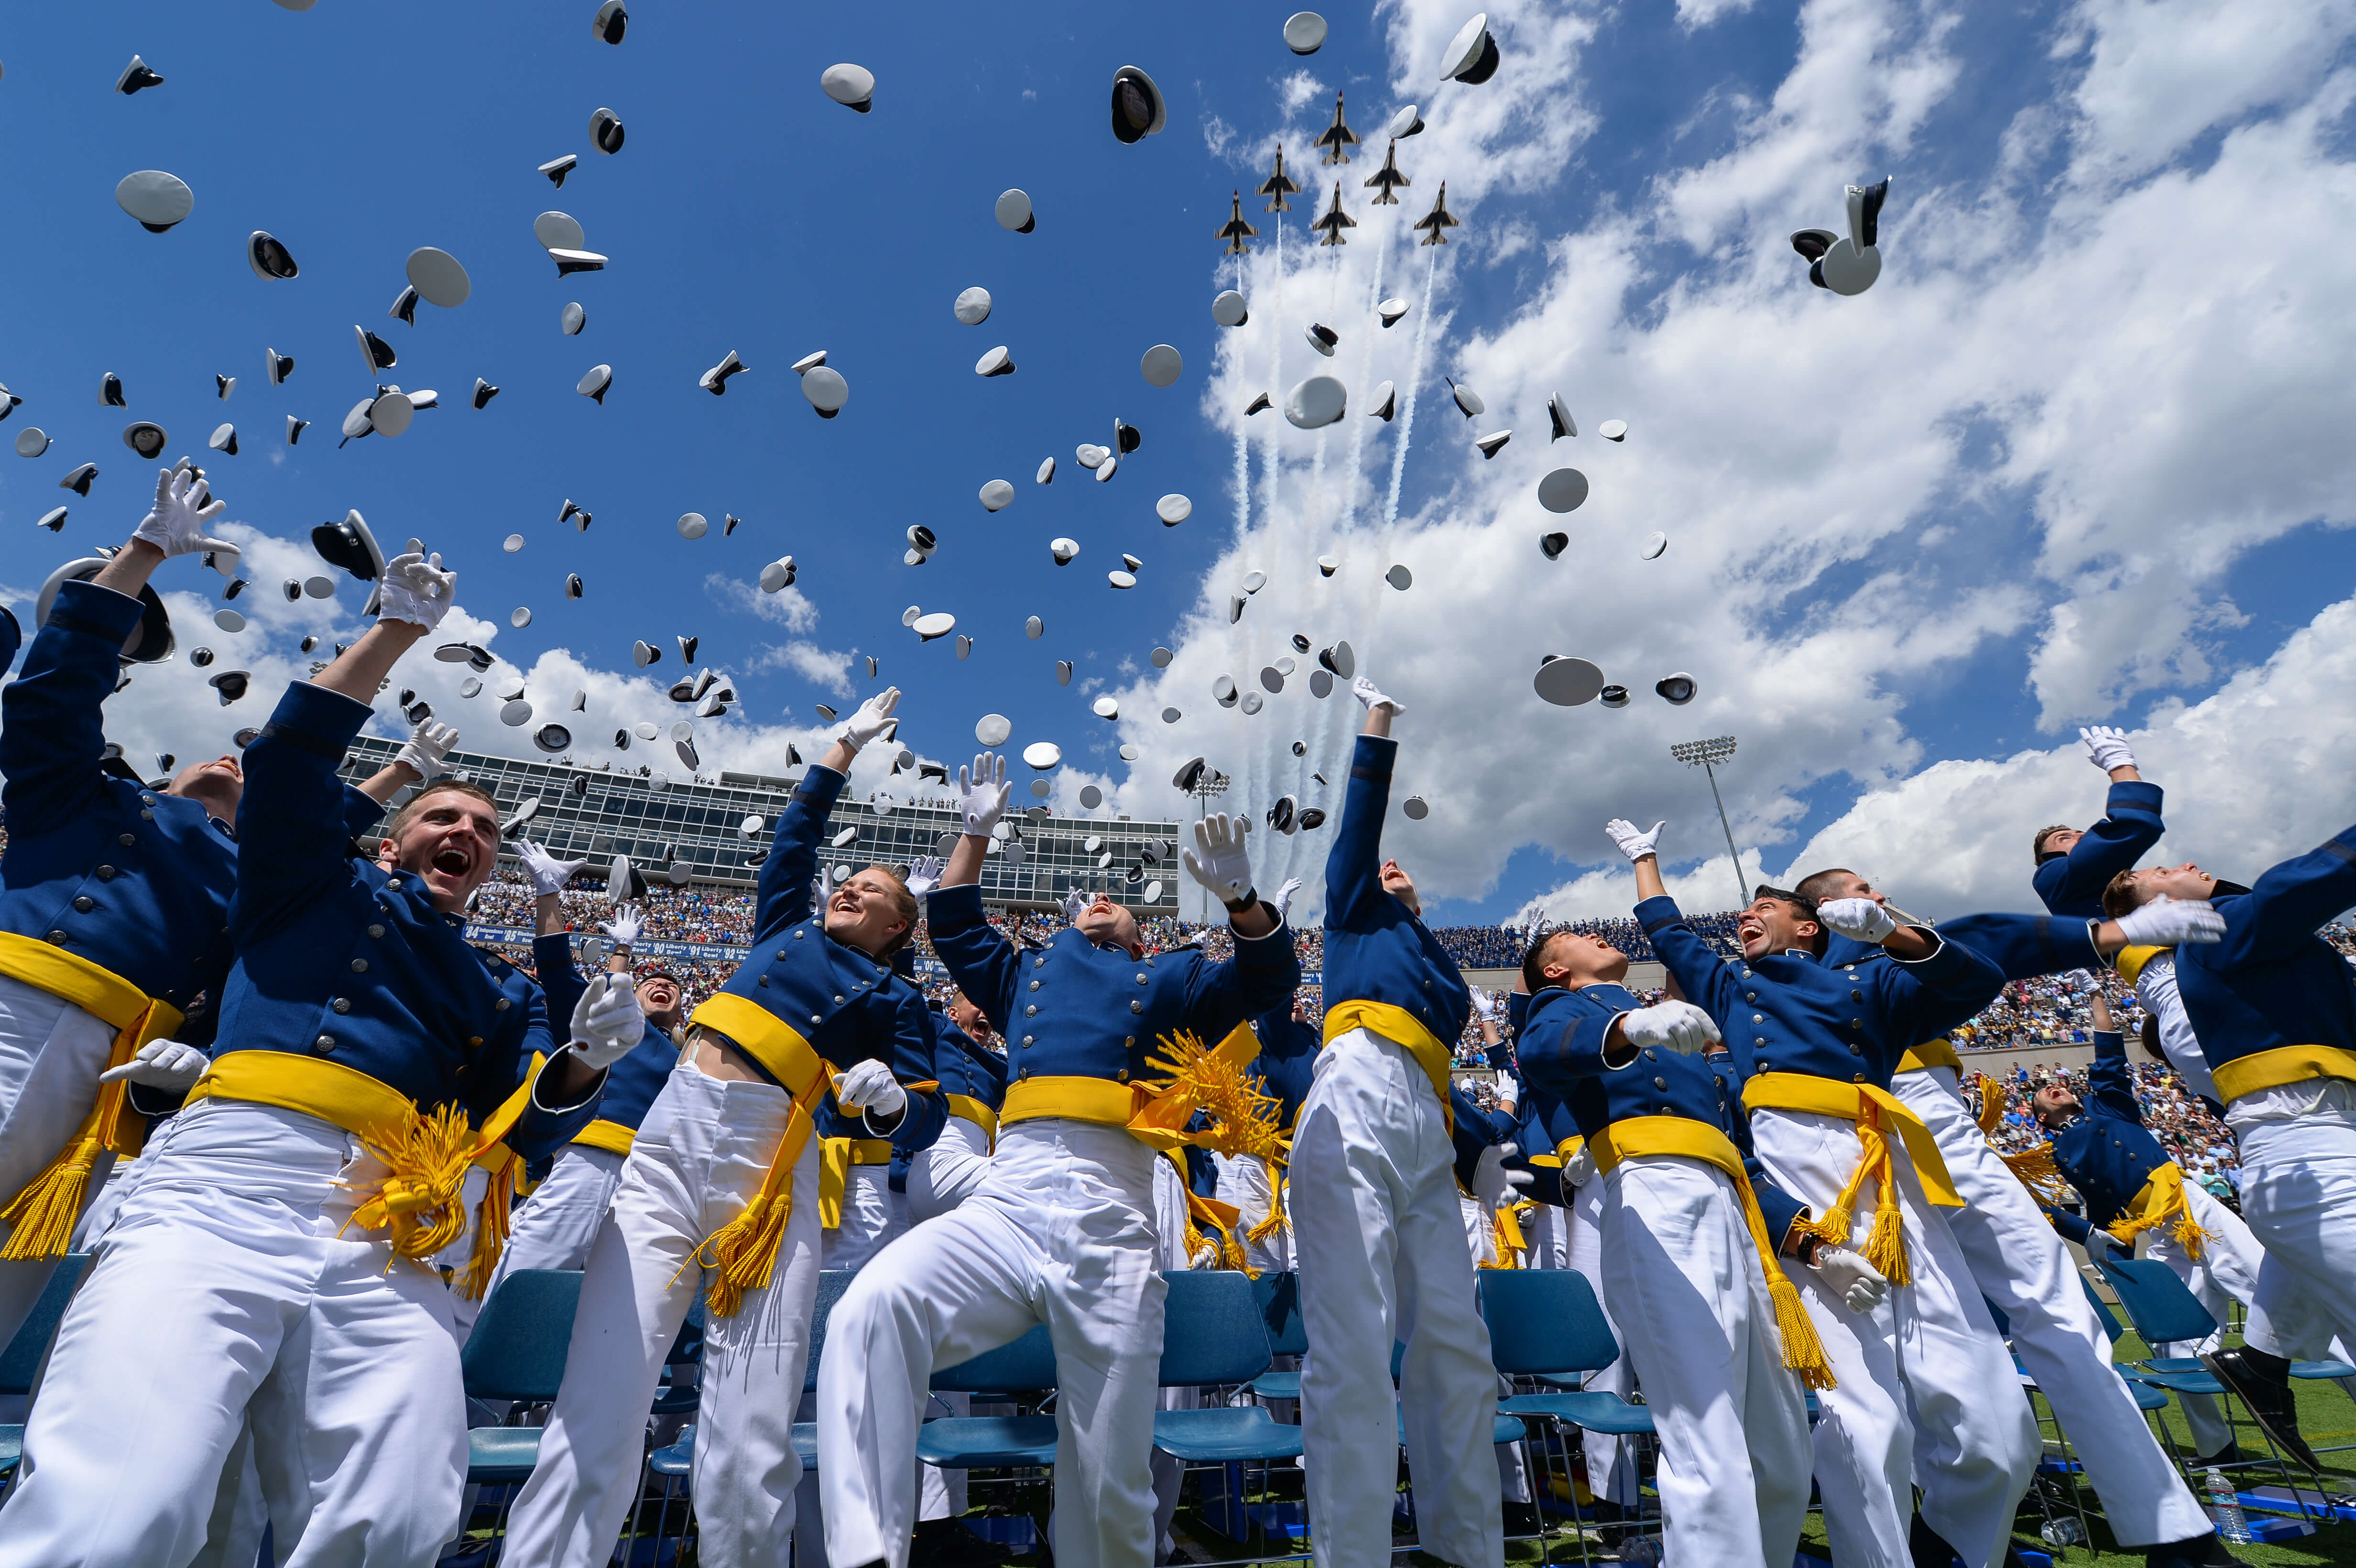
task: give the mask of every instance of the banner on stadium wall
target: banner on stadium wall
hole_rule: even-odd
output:
[[[633,949],[638,955],[715,963],[741,964],[751,956],[752,949],[744,945],[684,943],[670,941],[640,941]],[[504,927],[470,923],[464,929],[467,942],[529,947],[535,938],[530,929]],[[947,976],[946,967],[936,958],[919,955],[914,966],[921,976]],[[573,948],[597,933],[586,932],[566,933]]]

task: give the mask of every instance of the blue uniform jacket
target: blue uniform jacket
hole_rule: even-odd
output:
[[[2143,1124],[2122,1034],[2097,1030],[2084,1113],[2050,1138],[2054,1163],[2085,1202],[2085,1217],[2048,1209],[2060,1232],[2083,1244],[2091,1228],[2106,1228],[2129,1206],[2158,1168],[2174,1162]]]
[[[2102,920],[2101,892],[2119,871],[2130,869],[2163,836],[2161,787],[2141,781],[2112,783],[2108,793],[2105,817],[2089,828],[2068,854],[2036,867],[2031,882],[2041,901],[2056,915]]]
[[[270,1050],[323,1057],[386,1083],[426,1111],[456,1103],[478,1125],[525,1082],[534,1052],[551,1055],[564,1046],[570,1029],[551,1026],[543,990],[520,970],[466,944],[462,916],[438,912],[423,880],[348,855],[344,787],[335,774],[349,742],[372,712],[367,705],[306,682],[292,686],[245,756],[246,784],[238,816],[243,870],[229,915],[237,957],[224,986],[214,1055]],[[530,1106],[507,1142],[527,1161],[552,1152],[594,1116],[598,1094],[570,1107]]]
[[[1057,933],[1042,949],[1021,950],[987,923],[976,883],[939,889],[927,898],[932,944],[959,989],[976,1003],[1007,1043],[1008,1077],[1096,1077],[1124,1083],[1160,1076],[1147,1062],[1162,1038],[1190,1030],[1213,1048],[1239,1024],[1290,1000],[1301,974],[1292,932],[1281,922],[1264,938],[1234,937],[1235,957],[1216,962],[1193,947],[1133,958],[1121,948],[1098,946],[1073,927]]]
[[[903,1086],[934,1080],[933,1032],[924,997],[889,965],[826,935],[822,908],[815,908],[811,887],[826,818],[845,781],[843,774],[813,763],[779,816],[773,847],[758,878],[753,953],[722,988],[752,1002],[795,1029],[819,1056],[840,1071],[871,1057],[887,1064]],[[902,1120],[887,1136],[913,1148],[927,1147],[936,1139],[947,1115],[937,1093],[911,1090]],[[839,1111],[830,1089],[814,1117],[820,1136],[872,1138],[886,1134]]]
[[[1982,912],[1944,922],[1936,928],[1943,940],[1970,948],[1994,965],[2006,981],[2024,980],[2076,969],[2100,969],[2107,964],[2094,945],[2091,923],[2080,918]],[[1976,1017],[1985,1004],[1965,1005],[1968,998],[1933,997],[1925,999],[1922,1027],[1927,1029],[1913,1044],[1936,1038]],[[1824,963],[1836,967],[1877,963],[1896,963],[1882,947],[1837,935],[1828,935]]]
[[[1357,740],[1341,822],[1327,863],[1323,985],[1326,1005],[1362,999],[1396,1006],[1416,1017],[1445,1048],[1453,1048],[1469,1017],[1470,993],[1457,963],[1407,905],[1380,886],[1381,836],[1398,743],[1387,738],[1361,735]]]
[[[1552,987],[1533,996],[1517,1045],[1525,1073],[1539,1093],[1559,1096],[1581,1136],[1591,1138],[1617,1121],[1656,1116],[1684,1117],[1715,1127],[1735,1146],[1761,1207],[1769,1234],[1779,1241],[1807,1208],[1775,1186],[1753,1154],[1748,1115],[1739,1098],[1751,1050],[1730,1036],[1729,1049],[1700,1057],[1645,1047],[1623,1067],[1612,1068],[1603,1061],[1607,1038],[1614,1019],[1644,1005],[1619,984],[1596,984],[1574,990]]]
[[[2260,877],[2249,893],[2216,898],[2214,907],[2226,922],[2223,937],[2216,944],[2186,944],[2174,950],[2179,995],[2211,1070],[2238,1058],[2290,1045],[2319,1045],[2356,1051],[2356,985],[2350,965],[2315,932],[2356,901],[2356,827],[2351,827],[2310,852],[2284,861]]]
[[[934,1014],[938,1038],[935,1058],[937,1072],[943,1093],[958,1094],[988,1105],[993,1112],[1002,1107],[1009,1067],[1004,1054],[975,1041],[947,1015]]]
[[[1315,1061],[1323,1044],[1318,1027],[1294,1018],[1292,998],[1288,997],[1279,1005],[1251,1020],[1262,1048],[1256,1067],[1262,1081],[1262,1091],[1277,1097],[1280,1104],[1280,1121],[1289,1132],[1295,1125],[1300,1108],[1313,1082]]]
[[[678,1062],[681,1048],[669,1033],[649,1020],[640,1042],[611,1067],[594,1119],[618,1125],[635,1133]],[[551,1021],[560,1026],[568,1023],[588,983],[575,965],[571,937],[565,933],[537,936],[533,944],[535,965],[545,994]]]
[[[1728,963],[1687,924],[1673,900],[1664,895],[1637,903],[1634,914],[1687,997],[1710,1013],[1730,1047],[1750,1052],[1745,1076],[1772,1071],[1795,1072],[1887,1089],[1899,1060],[1912,1044],[1938,1032],[1927,1026],[1960,1007],[1975,1014],[2001,990],[2004,976],[1992,962],[1961,943],[1940,940],[1932,955],[1919,961],[1831,964],[1802,950]]]

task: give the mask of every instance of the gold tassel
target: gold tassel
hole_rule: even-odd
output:
[[[389,1136],[381,1128],[376,1137],[363,1137],[363,1145],[389,1168],[391,1174],[374,1196],[357,1209],[348,1222],[367,1230],[391,1229],[393,1253],[421,1263],[454,1242],[465,1230],[466,1213],[460,1198],[465,1173],[476,1155],[475,1139],[464,1109],[446,1104],[430,1115],[418,1116]]]
[[[1281,1102],[1258,1089],[1247,1069],[1259,1050],[1257,1039],[1247,1025],[1241,1026],[1216,1048],[1208,1048],[1191,1030],[1160,1037],[1161,1050],[1149,1059],[1149,1065],[1168,1076],[1142,1085],[1154,1098],[1131,1124],[1132,1129],[1148,1128],[1184,1136],[1185,1141],[1230,1156],[1255,1155],[1269,1160],[1282,1159],[1287,1147],[1277,1115]],[[1208,1133],[1184,1134],[1186,1125],[1197,1111],[1207,1115],[1213,1124]]]
[[[2217,1239],[2212,1232],[2208,1232],[2186,1212],[2180,1216],[2170,1229],[2171,1238],[2182,1248],[2189,1258],[2196,1263],[2202,1259],[2205,1243]]]
[[[709,1315],[724,1318],[735,1315],[747,1290],[764,1288],[770,1283],[791,1210],[790,1192],[784,1188],[792,1162],[784,1158],[782,1148],[766,1175],[763,1186],[741,1214],[708,1236],[689,1261],[714,1271],[707,1294]]]
[[[63,1151],[0,1212],[0,1220],[12,1227],[5,1243],[0,1245],[0,1260],[19,1261],[51,1259],[66,1253],[102,1142],[86,1132],[70,1141]]]
[[[2025,1150],[1998,1156],[2040,1202],[2060,1208],[2071,1194],[2067,1179],[2055,1162],[2050,1145],[2041,1144]]]
[[[1831,1364],[1796,1285],[1778,1269],[1772,1270],[1769,1284],[1785,1363],[1806,1388],[1823,1391],[1838,1386]]]
[[[1911,1272],[1901,1231],[1901,1213],[1891,1194],[1890,1200],[1879,1205],[1863,1255],[1895,1287],[1911,1284]],[[1889,1186],[1885,1182],[1884,1192],[1889,1193]]]
[[[1264,1245],[1286,1222],[1282,1208],[1282,1187],[1278,1162],[1264,1157],[1262,1161],[1269,1185],[1269,1206],[1268,1213],[1248,1232],[1248,1241]]]
[[[2004,1115],[2005,1097],[2000,1082],[1986,1074],[1978,1073],[1976,1077],[1981,1102],[1976,1121],[1984,1134],[1993,1136]]]
[[[511,1231],[511,1217],[516,1175],[522,1162],[509,1154],[492,1173],[484,1197],[477,1206],[476,1233],[467,1267],[458,1288],[464,1299],[480,1301],[488,1288]]]

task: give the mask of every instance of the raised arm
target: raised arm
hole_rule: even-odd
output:
[[[2089,1097],[2108,1115],[2142,1125],[2142,1111],[2135,1093],[2132,1070],[2127,1058],[2123,1035],[2115,1030],[2107,1002],[2098,987],[2091,1002],[2095,1054],[2089,1071]]]
[[[862,745],[892,729],[891,713],[901,695],[896,686],[861,705],[819,763],[809,767],[779,816],[770,852],[756,881],[755,945],[810,914],[811,880],[818,866],[819,844],[830,812],[847,781],[848,773]]]
[[[2104,818],[2087,830],[2066,855],[2039,866],[2033,874],[2033,886],[2049,909],[2060,914],[2098,909],[2103,890],[2118,871],[2130,869],[2163,836],[2160,787],[2143,782],[2123,733],[2115,729],[2097,728],[2080,731],[2091,761],[2112,779]]]
[[[1012,1021],[1019,1015],[1020,955],[1012,943],[990,925],[983,913],[978,883],[941,886],[926,900],[931,945],[949,972],[954,983],[982,1012],[1001,1037],[1009,1036]]]
[[[102,703],[116,687],[121,649],[140,621],[141,602],[87,582],[62,584],[47,622],[33,638],[18,678],[0,688],[0,772],[6,775],[1,795],[12,830],[21,834],[49,830],[69,824],[104,790]]]
[[[2276,865],[2258,879],[2249,894],[2227,900],[2222,907],[2226,927],[2214,963],[2223,965],[2285,955],[2311,941],[2319,927],[2356,904],[2356,827],[2350,827],[2309,852]]]
[[[1381,839],[1398,748],[1390,738],[1391,721],[1401,708],[1362,676],[1353,682],[1353,691],[1366,710],[1363,731],[1355,743],[1343,811],[1326,868],[1327,895],[1325,919],[1328,929],[1369,930],[1386,923],[1399,906],[1381,886]]]
[[[1270,927],[1258,935],[1246,934],[1245,912],[1232,918],[1234,956],[1223,961],[1198,960],[1189,979],[1186,1011],[1214,1044],[1243,1021],[1290,1003],[1301,982],[1301,969],[1290,928],[1276,921],[1273,906],[1262,902],[1257,911]]]

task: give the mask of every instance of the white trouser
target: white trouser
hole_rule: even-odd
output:
[[[1187,1201],[1188,1184],[1174,1160],[1164,1157],[1154,1161],[1152,1199],[1158,1267],[1166,1271],[1194,1268],[1187,1232],[1190,1219]],[[1155,1499],[1153,1531],[1157,1563],[1171,1555],[1170,1530],[1182,1493],[1184,1462],[1156,1448],[1151,1454],[1151,1466]],[[1194,1409],[1199,1406],[1199,1390],[1164,1386],[1157,1391],[1156,1410]],[[1204,1238],[1217,1245],[1217,1237],[1206,1231]],[[1224,1256],[1205,1266],[1224,1267]]]
[[[584,1568],[606,1563],[637,1491],[650,1404],[667,1356],[709,1273],[693,1265],[700,1242],[740,1214],[760,1189],[788,1123],[789,1098],[768,1082],[715,1080],[684,1058],[649,1108],[588,1256],[563,1381],[541,1444],[538,1464],[512,1510],[507,1558],[539,1568]],[[790,1425],[801,1393],[819,1268],[819,1147],[811,1138],[790,1175],[791,1210],[768,1286],[745,1291],[736,1314],[706,1318],[691,1486],[705,1560],[719,1568],[786,1568],[801,1464],[790,1443]]]
[[[1311,1349],[1303,1368],[1302,1424],[1312,1549],[1319,1568],[1358,1568],[1388,1562],[1399,1422],[1403,1420],[1423,1550],[1456,1564],[1494,1564],[1504,1556],[1500,1494],[1492,1456],[1497,1381],[1485,1326],[1478,1312],[1443,1104],[1408,1048],[1362,1029],[1340,1034],[1322,1051],[1295,1131],[1290,1188],[1303,1317]],[[1393,1343],[1406,1344],[1397,1394],[1389,1376]]]
[[[830,1558],[836,1563],[906,1565],[916,1502],[912,1466],[932,1372],[1011,1342],[1044,1321],[1055,1345],[1058,1394],[1053,1552],[1066,1568],[1151,1563],[1154,1497],[1149,1463],[1166,1287],[1156,1266],[1151,1168],[1161,1157],[1123,1129],[1044,1117],[1002,1127],[988,1179],[958,1209],[916,1226],[852,1282],[832,1313],[818,1380],[818,1422]]]
[[[953,1210],[977,1189],[990,1168],[990,1135],[980,1125],[960,1116],[949,1115],[937,1142],[913,1155],[906,1181],[905,1199],[911,1223],[920,1222]]]
[[[1238,1209],[1238,1237],[1252,1269],[1264,1273],[1287,1271],[1294,1267],[1290,1220],[1282,1220],[1264,1240],[1252,1240],[1249,1233],[1267,1220],[1275,1197],[1267,1163],[1256,1156],[1221,1157],[1216,1198]]]
[[[1540,1202],[1523,1223],[1524,1235],[1528,1247],[1525,1266],[1536,1270],[1564,1270],[1569,1268],[1566,1210],[1558,1205]]]
[[[113,1050],[114,1028],[73,1004],[13,977],[0,976],[0,1206],[5,1206],[49,1165],[81,1125],[95,1103],[99,1079]],[[0,1347],[7,1344],[37,1304],[54,1267],[54,1259],[0,1262]],[[102,1151],[89,1179],[84,1203],[93,1201],[105,1184],[115,1157]],[[12,1227],[0,1221],[0,1239],[5,1239]]]
[[[1614,1315],[1602,1265],[1601,1213],[1606,1189],[1602,1180],[1592,1179],[1572,1189],[1572,1203],[1564,1211],[1566,1266],[1587,1278],[1616,1340],[1625,1344]],[[1639,1502],[1640,1482],[1633,1443],[1617,1435],[1589,1431],[1582,1433],[1590,1495],[1628,1508]],[[1636,1388],[1636,1380],[1629,1356],[1623,1353],[1611,1365],[1587,1379],[1585,1387],[1627,1398]]]
[[[1664,1517],[1664,1559],[1676,1564],[1788,1564],[1795,1552],[1809,1499],[1810,1459],[1806,1410],[1799,1381],[1785,1366],[1772,1299],[1738,1190],[1722,1172],[1702,1162],[1669,1155],[1625,1159],[1601,1179],[1602,1262],[1624,1339],[1624,1356],[1642,1381],[1658,1438],[1657,1486]]]
[[[1807,1268],[1792,1270],[1815,1323],[1839,1386],[1818,1392],[1820,1416],[1814,1434],[1815,1464],[1831,1552],[1844,1564],[1910,1564],[1908,1498],[1916,1477],[1922,1482],[1922,1517],[1969,1564],[2002,1563],[2016,1507],[2041,1454],[2041,1440],[2018,1376],[1941,1209],[1932,1208],[1894,1128],[1890,1138],[1912,1278],[1869,1314],[1854,1313]],[[1775,1182],[1821,1217],[1831,1209],[1860,1157],[1854,1123],[1812,1113],[1761,1108],[1751,1118],[1756,1153]],[[1861,1250],[1873,1221],[1879,1188],[1869,1182],[1857,1199],[1850,1244]]]
[[[1486,1205],[1459,1192],[1459,1209],[1467,1243],[1468,1255],[1477,1270],[1484,1266],[1493,1268],[1500,1265],[1499,1247],[1502,1243],[1492,1211]]]
[[[380,1184],[386,1169],[339,1128],[302,1113],[216,1098],[187,1108],[167,1124],[151,1168],[112,1226],[63,1322],[26,1436],[26,1478],[0,1515],[0,1565],[187,1563],[203,1546],[228,1463],[247,1423],[282,1564],[430,1564],[456,1523],[467,1450],[458,1352],[449,1328],[449,1294],[436,1275],[393,1259],[389,1243],[344,1232],[357,1189]]]
[[[1964,1208],[1943,1211],[1979,1293],[2006,1314],[2015,1351],[2072,1443],[2120,1545],[2141,1546],[2187,1540],[2214,1528],[2162,1450],[2111,1359],[2109,1341],[2060,1238],[2034,1199],[1993,1148],[1957,1092],[1955,1070],[1941,1067],[1897,1074],[1891,1091],[1923,1119],[1935,1137]]]
[[[451,1296],[453,1334],[462,1349],[470,1338],[474,1325],[488,1295],[473,1299],[461,1293],[461,1286],[471,1263],[482,1213],[482,1205],[489,1190],[490,1174],[479,1166],[465,1171],[460,1190],[466,1224],[459,1234],[429,1260],[432,1266],[444,1272]]]
[[[2251,1301],[2247,1340],[2272,1353],[2294,1359],[2319,1359],[2329,1354],[2333,1339],[2356,1346],[2356,1128],[2338,1115],[2317,1115],[2288,1120],[2268,1120],[2240,1127],[2242,1216],[2265,1252]]]
[[[847,1170],[840,1228],[823,1232],[821,1267],[831,1270],[856,1270],[863,1267],[909,1227],[905,1195],[889,1189],[887,1165],[852,1165]]]
[[[570,1144],[557,1154],[549,1175],[516,1210],[492,1287],[514,1270],[577,1270],[584,1267],[595,1236],[618,1188],[626,1157],[601,1148]]]

